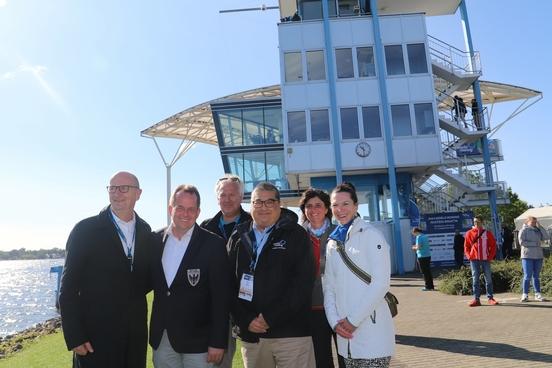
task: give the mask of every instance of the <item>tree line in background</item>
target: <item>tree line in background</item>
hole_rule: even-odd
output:
[[[8,251],[0,251],[0,260],[23,260],[46,259],[56,259],[65,257],[65,250],[58,248],[47,249],[33,250],[28,250],[24,248]]]
[[[507,205],[501,205],[497,206],[498,210],[499,217],[503,226],[506,226],[510,229],[515,229],[514,219],[519,216],[529,209],[534,207],[526,202],[520,199],[517,193],[513,192],[510,186],[507,191],[507,195],[511,203]],[[489,206],[481,206],[479,207],[472,208],[473,214],[482,218],[488,222],[491,219]]]

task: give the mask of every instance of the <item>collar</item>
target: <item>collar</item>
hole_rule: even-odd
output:
[[[111,208],[108,210],[110,211],[113,218],[120,227],[128,228],[129,227],[134,227],[134,226],[136,223],[136,217],[134,211],[133,213],[133,217],[130,221],[126,222],[119,218]]]
[[[178,238],[173,232],[173,225],[171,224],[165,231],[164,237],[165,241],[168,238],[173,238],[175,241],[180,242],[184,241],[187,238],[191,238],[191,236],[196,225],[195,224],[182,235],[181,239]]]

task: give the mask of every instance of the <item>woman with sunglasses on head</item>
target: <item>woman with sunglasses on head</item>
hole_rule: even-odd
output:
[[[358,200],[355,187],[347,182],[337,186],[331,193],[331,206],[334,218],[340,223],[328,238],[325,272],[323,278],[324,304],[328,321],[338,335],[338,353],[345,358],[345,366],[349,368],[380,367],[388,367],[395,348],[395,337],[393,321],[389,308],[384,298],[390,287],[390,248],[382,233],[378,229],[362,220],[358,215]],[[362,279],[354,273],[351,267],[371,276],[371,280]]]
[[[334,368],[332,353],[332,335],[335,339],[335,334],[328,322],[324,310],[324,301],[322,289],[321,277],[324,273],[325,263],[326,244],[330,233],[337,227],[331,223],[330,198],[326,192],[318,189],[309,188],[303,194],[300,200],[300,207],[302,214],[302,225],[308,233],[312,243],[315,260],[316,276],[312,297],[311,324],[311,330],[317,368]],[[338,356],[339,367],[344,368],[343,358]]]

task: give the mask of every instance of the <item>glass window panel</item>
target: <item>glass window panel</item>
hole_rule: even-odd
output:
[[[306,117],[304,111],[300,111],[296,112],[288,112],[287,118],[288,128],[288,135],[289,143],[293,143],[306,142]]]
[[[244,181],[245,191],[251,192],[255,186],[261,182],[266,181],[266,173],[265,156],[264,152],[254,152],[250,153],[243,153]]]
[[[301,0],[300,3],[301,15],[303,20],[311,20],[322,19],[322,2],[319,0]]]
[[[330,141],[330,137],[329,116],[327,108],[320,110],[313,110],[310,112],[311,124],[311,134],[313,142],[318,141]]]
[[[302,70],[301,52],[290,52],[284,54],[285,72],[285,78],[286,82],[302,81],[303,77]]]
[[[280,190],[289,189],[289,187],[286,176],[284,164],[284,151],[271,151],[266,153],[266,160],[267,176],[266,180],[272,183]]]
[[[376,75],[375,67],[375,63],[373,49],[372,47],[360,47],[356,49],[357,55],[358,73],[359,77],[371,77]]]
[[[307,51],[306,54],[307,66],[308,80],[325,80],[325,73],[324,53],[320,50],[316,51]]]
[[[412,134],[410,114],[409,105],[405,104],[406,105],[395,105],[391,106],[391,110],[393,129],[393,136],[411,136]]]
[[[282,124],[282,112],[281,107],[275,107],[273,108],[265,108],[264,111],[265,133],[265,142],[268,144],[282,143],[283,139]]]
[[[241,117],[241,110],[226,110],[226,111],[217,112],[218,116],[220,125],[223,138],[223,146],[243,146],[242,122]]]
[[[420,104],[415,104],[414,106],[416,125],[417,134],[420,135],[435,134],[435,127],[434,118],[433,107],[432,103],[422,103]]]
[[[231,173],[238,176],[243,179],[243,173],[244,175],[243,166],[243,156],[241,153],[222,155],[224,161],[227,163]]]
[[[425,49],[425,45],[422,43],[418,44],[411,44],[407,45],[407,49],[409,65],[410,72],[411,74],[422,73],[428,73],[427,61],[426,56]]]
[[[354,76],[352,54],[352,48],[343,48],[341,49],[336,49],[336,58],[337,74],[338,78],[353,78]]]
[[[364,138],[377,138],[382,137],[379,109],[379,106],[373,106],[369,107],[362,107],[362,114],[364,134]]]
[[[328,6],[329,16],[332,17],[336,17],[337,15],[337,11],[336,4],[335,0],[327,0]]]
[[[359,10],[358,0],[338,0],[339,15],[342,16],[348,16],[356,14],[358,14]]]
[[[402,46],[400,45],[389,45],[385,47],[385,55],[387,71],[387,75],[400,75],[405,74],[405,68],[404,64]]]
[[[358,117],[357,110],[354,106],[353,108],[340,108],[342,139],[358,139],[359,137]]]
[[[244,139],[246,145],[255,145],[264,144],[264,135],[263,112],[262,107],[258,109],[247,109],[243,110],[243,115]]]

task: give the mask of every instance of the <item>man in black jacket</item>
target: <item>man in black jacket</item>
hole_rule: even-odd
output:
[[[232,312],[241,339],[244,364],[246,368],[260,367],[269,368],[277,366],[281,368],[305,368],[314,367],[314,354],[309,328],[309,317],[313,284],[315,275],[313,254],[308,234],[297,222],[297,215],[289,210],[280,208],[280,198],[278,189],[270,183],[260,183],[254,190],[251,198],[253,222],[239,224],[228,244],[230,251],[230,264],[232,268],[233,293]]]
[[[151,289],[149,280],[152,239],[150,226],[134,212],[134,207],[141,194],[138,179],[133,174],[126,172],[118,172],[111,179],[108,187],[110,206],[102,210],[99,215],[85,219],[77,224],[72,231],[67,242],[65,266],[63,272],[59,299],[64,337],[68,348],[74,352],[73,366],[81,368],[146,368],[147,330],[147,304],[145,295]]]
[[[196,187],[189,185],[179,185],[170,197],[169,208],[172,223],[168,228],[158,232],[155,253],[153,257],[152,271],[154,298],[150,329],[150,343],[154,350],[153,355],[154,367],[161,368],[211,367],[211,363],[218,364],[222,358],[227,344],[229,311],[228,307],[229,273],[225,244],[222,238],[196,225],[196,221],[200,212],[200,196]]]
[[[251,221],[251,217],[249,213],[243,210],[240,203],[243,199],[244,189],[243,183],[238,176],[227,174],[218,180],[215,187],[215,191],[217,198],[220,210],[214,217],[203,221],[200,226],[222,237],[227,242],[233,232],[236,228],[238,224]],[[228,346],[226,350],[222,361],[218,368],[231,368],[236,348],[236,341],[229,330]]]

